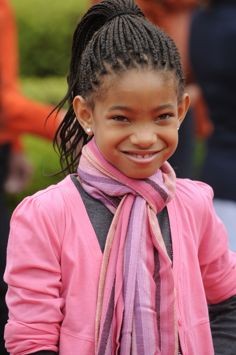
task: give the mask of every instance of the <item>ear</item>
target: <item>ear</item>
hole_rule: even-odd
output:
[[[87,135],[91,136],[93,134],[92,129],[93,117],[92,110],[86,100],[81,96],[76,96],[73,101],[73,106],[76,117],[82,127]]]
[[[184,119],[189,108],[190,104],[190,96],[186,93],[184,93],[184,94],[181,101],[179,102],[178,107],[178,114],[179,126],[180,126]]]

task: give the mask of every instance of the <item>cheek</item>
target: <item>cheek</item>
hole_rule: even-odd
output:
[[[170,128],[166,128],[165,131],[161,132],[159,132],[159,138],[163,140],[166,144],[168,146],[177,145],[178,141],[178,132],[177,128],[173,127],[168,127]]]
[[[177,129],[170,129],[167,135],[166,133],[164,137],[162,137],[164,142],[165,142],[166,148],[167,148],[165,152],[165,159],[168,160],[174,153],[178,145],[178,133]]]
[[[114,128],[110,126],[106,126],[104,127],[98,127],[100,128],[94,130],[94,136],[97,143],[98,144],[101,146],[105,146],[106,147],[110,146],[110,147],[118,145],[120,141],[124,140],[125,139],[127,135],[124,133],[125,131],[124,129],[122,130],[115,128],[114,130]]]
[[[104,130],[95,133],[94,137],[97,145],[102,154],[107,158],[109,158],[114,155],[114,152],[116,152],[117,142],[113,134],[111,134],[109,130]]]

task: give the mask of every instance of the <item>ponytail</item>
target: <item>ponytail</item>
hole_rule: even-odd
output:
[[[73,108],[73,100],[76,95],[82,95],[92,106],[95,95],[101,95],[101,86],[106,75],[110,73],[118,74],[123,71],[134,68],[145,67],[155,70],[170,70],[174,72],[178,81],[179,96],[183,95],[184,81],[182,68],[178,51],[173,41],[160,29],[145,19],[143,14],[133,0],[105,0],[91,7],[83,17],[75,30],[73,37],[72,52],[70,67],[68,78],[68,90],[66,95],[57,107],[62,108],[67,101],[69,107],[64,119],[58,129],[54,143],[58,149],[60,156],[60,161],[64,171],[73,172],[77,166],[80,155],[81,147],[90,139],[84,131],[75,116]]]

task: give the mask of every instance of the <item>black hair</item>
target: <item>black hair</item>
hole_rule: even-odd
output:
[[[92,103],[94,95],[98,95],[101,88],[104,76],[110,73],[116,73],[124,71],[134,68],[148,68],[156,70],[164,70],[173,71],[176,77],[178,98],[181,99],[184,88],[184,77],[179,54],[177,49],[172,39],[168,36],[159,28],[148,21],[133,0],[104,0],[90,8],[78,24],[73,36],[72,53],[70,67],[68,77],[68,90],[66,95],[56,108],[61,109],[67,102],[68,106],[68,110],[56,133],[54,144],[59,152],[62,171],[67,172],[74,172],[78,163],[82,147],[89,139],[88,135],[83,130],[75,116],[73,108],[73,100],[75,96],[80,95]]]

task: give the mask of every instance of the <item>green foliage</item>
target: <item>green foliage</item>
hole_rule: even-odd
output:
[[[20,70],[22,75],[27,76],[54,76],[66,75],[69,61],[72,35],[76,24],[84,12],[88,5],[88,0],[55,0],[51,1],[45,0],[11,0],[15,12],[18,28],[19,38],[20,60]]]
[[[62,77],[47,77],[43,78],[35,77],[21,77],[21,85],[23,93],[28,97],[35,100],[46,103],[50,103],[56,105],[63,98],[66,93],[67,87],[66,78]]]

